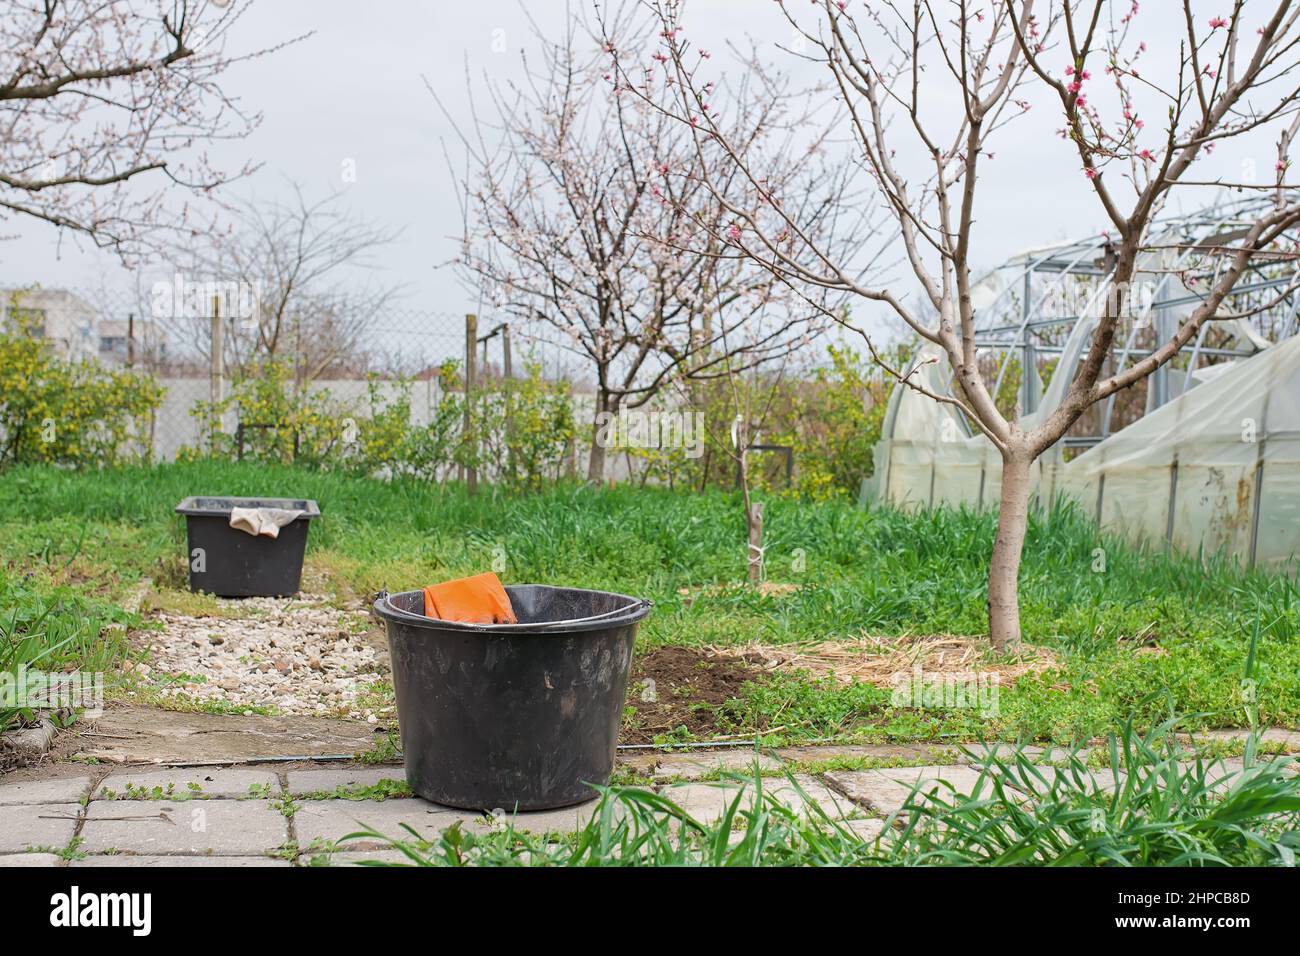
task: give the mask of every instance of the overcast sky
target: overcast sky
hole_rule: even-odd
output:
[[[246,157],[263,164],[254,177],[235,188],[259,196],[281,195],[294,180],[312,196],[343,188],[353,211],[405,231],[379,262],[386,280],[405,285],[404,307],[459,313],[476,307],[449,271],[435,268],[453,254],[459,215],[440,145],[453,134],[425,88],[425,79],[452,104],[462,105],[466,66],[471,73],[512,71],[530,34],[527,22],[515,0],[481,0],[475,3],[321,0],[259,0],[232,35],[229,50],[249,49],[313,30],[309,39],[260,60],[241,65],[229,75],[228,88],[265,119],[251,138],[215,151],[234,165]],[[1014,252],[1051,241],[1096,233],[1106,226],[1069,145],[1053,135],[1055,117],[1047,105],[1002,132],[980,182],[976,249],[979,262],[990,267]],[[77,286],[122,283],[121,270],[105,255],[81,250],[46,225],[13,223],[23,238],[0,244],[3,285]],[[690,0],[687,23],[693,39],[717,47],[743,27],[777,60],[791,61],[776,45],[789,41],[789,30],[770,0]],[[1156,13],[1147,23],[1154,58],[1173,55],[1178,24]],[[545,26],[560,27],[565,7],[563,0],[529,0],[529,11]],[[1225,149],[1214,157],[1215,164],[1235,176],[1242,156]],[[355,163],[355,182],[345,182],[342,173],[347,162]],[[942,109],[943,94],[937,90],[930,98]],[[1207,4],[1205,19],[1220,11]]]

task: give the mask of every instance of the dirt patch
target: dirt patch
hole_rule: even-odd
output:
[[[659,647],[634,660],[626,704],[636,712],[625,719],[621,741],[627,743],[652,743],[658,739],[680,736],[683,728],[692,738],[708,738],[725,734],[728,730],[719,719],[718,708],[742,696],[741,689],[746,682],[762,681],[762,673],[745,662],[712,651],[678,646]]]
[[[1049,649],[1027,645],[1011,655],[995,655],[985,639],[966,636],[940,636],[864,637],[854,641],[832,641],[775,646],[757,644],[715,650],[719,658],[739,661],[764,671],[807,672],[816,678],[829,677],[844,683],[859,681],[882,687],[894,686],[900,678],[919,668],[924,674],[996,673],[1000,684],[1007,686],[1027,673],[1044,671],[1058,666],[1057,658]]]

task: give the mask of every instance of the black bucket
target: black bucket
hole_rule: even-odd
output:
[[[612,772],[637,627],[650,610],[650,602],[615,593],[537,585],[507,586],[518,624],[465,625],[424,617],[422,590],[380,596],[374,610],[386,622],[407,780],[414,792],[436,803],[464,809],[522,811],[559,808],[595,798],[591,785],[607,785]]]
[[[191,590],[223,597],[283,597],[295,595],[299,590],[310,521],[321,515],[314,500],[195,496],[184,499],[174,510],[187,518],[187,558]],[[234,507],[269,508],[304,512],[296,520],[279,529],[278,537],[255,536],[229,526],[231,512]]]

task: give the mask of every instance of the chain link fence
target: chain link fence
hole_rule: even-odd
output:
[[[42,338],[56,356],[76,364],[91,358],[108,371],[131,371],[155,393],[148,415],[131,414],[120,446],[128,457],[164,462],[197,455],[302,462],[322,466],[346,465],[381,474],[410,473],[434,480],[529,481],[588,476],[690,487],[731,486],[738,478],[737,441],[747,441],[753,466],[780,488],[808,479],[852,489],[870,468],[870,447],[878,433],[889,386],[878,369],[841,361],[825,341],[811,340],[786,359],[744,375],[741,384],[717,378],[665,388],[648,403],[598,417],[594,372],[584,353],[558,339],[552,326],[505,321],[504,315],[388,307],[363,315],[342,316],[322,309],[271,314],[229,289],[179,286],[154,285],[139,295],[74,288],[3,290],[6,329]],[[35,460],[89,461],[66,443],[54,454],[45,444],[35,448]],[[65,421],[55,412],[50,435],[76,434],[87,424]]]
[[[265,374],[269,363],[278,365],[291,385],[308,394],[324,395],[340,410],[365,408],[371,414],[399,396],[409,403],[409,423],[417,428],[432,424],[450,393],[464,399],[467,382],[481,386],[521,374],[531,366],[543,380],[567,383],[578,404],[592,391],[573,355],[540,337],[534,329],[512,327],[493,315],[390,307],[377,314],[343,320],[322,314],[260,317],[245,316],[231,297],[216,295],[210,309],[179,308],[176,299],[162,304],[156,290],[141,296],[84,289],[33,289],[4,291],[6,314],[11,325],[21,315],[25,329],[48,340],[57,355],[71,360],[94,359],[109,369],[129,369],[152,376],[163,387],[163,398],[140,439],[151,449],[153,461],[169,461],[186,448],[199,448],[204,441],[205,407],[227,399],[241,384]],[[241,420],[238,410],[226,414],[221,426],[228,432],[277,426],[276,422]]]

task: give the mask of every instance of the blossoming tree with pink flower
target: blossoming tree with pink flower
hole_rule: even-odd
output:
[[[588,479],[601,482],[606,470],[605,423],[624,409],[638,408],[683,381],[718,379],[779,359],[806,345],[845,295],[840,289],[800,294],[744,251],[746,226],[718,198],[746,207],[773,190],[790,197],[791,211],[820,242],[842,252],[863,231],[842,199],[849,163],[829,156],[817,136],[791,146],[792,132],[807,126],[800,97],[780,75],[754,72],[750,83],[723,91],[702,83],[697,113],[755,155],[752,181],[735,173],[728,152],[699,141],[663,108],[676,95],[668,85],[672,32],[636,2],[600,11],[596,23],[576,15],[556,40],[539,30],[534,38],[543,55],[525,61],[526,81],[488,85],[483,109],[462,132],[467,170],[455,174],[465,201],[464,241],[456,263],[466,282],[535,339],[564,349],[589,370],[596,389]]]
[[[201,146],[216,140],[242,137],[256,127],[260,117],[246,112],[222,90],[221,79],[233,59],[224,52],[226,33],[246,9],[247,3],[180,0],[129,5],[86,0],[49,0],[39,3],[5,3],[0,22],[0,114],[3,118],[4,148],[0,164],[0,220],[36,219],[125,255],[142,251],[141,243],[161,230],[196,228],[193,209],[174,209],[165,202],[168,192],[179,187],[190,201],[251,170],[249,166],[225,172],[212,166]]]
[[[1223,11],[1207,18],[1191,0],[1162,2],[1150,15],[1167,26],[1176,10],[1176,36],[1161,41],[1171,65],[1157,71],[1143,60],[1156,38],[1139,36],[1145,22],[1138,0],[956,0],[950,3],[812,0],[816,15],[810,22],[805,4],[777,4],[810,56],[823,65],[843,109],[842,121],[879,202],[894,220],[890,240],[901,245],[908,269],[921,289],[919,309],[889,288],[862,282],[839,254],[823,246],[792,209],[775,202],[743,204],[714,189],[729,221],[723,238],[796,287],[840,290],[861,301],[880,303],[947,361],[955,381],[952,395],[933,392],[911,371],[889,366],[857,325],[875,358],[905,386],[955,406],[999,451],[1003,464],[999,515],[988,580],[988,621],[992,643],[1001,650],[1019,641],[1018,572],[1026,529],[1032,464],[1090,408],[1168,364],[1208,323],[1235,317],[1223,304],[1252,262],[1277,252],[1300,219],[1300,202],[1285,178],[1290,144],[1300,122],[1300,10],[1292,0],[1253,4],[1225,2]],[[979,241],[978,182],[999,138],[1007,139],[1033,100],[1049,102],[1073,158],[1059,175],[1078,175],[1114,238],[1107,264],[1109,289],[1082,359],[1070,374],[1063,402],[1028,425],[999,411],[978,364],[971,252]],[[1267,209],[1209,253],[1216,257],[1200,300],[1169,335],[1135,363],[1115,372],[1108,363],[1118,331],[1134,310],[1133,285],[1154,216],[1179,194],[1206,188],[1263,192],[1276,198]],[[674,115],[701,142],[728,152],[735,173],[763,193],[750,153],[701,107],[704,87],[718,82],[714,67],[693,55],[677,0],[660,0],[655,7],[668,35],[661,44],[674,72]],[[1266,182],[1234,182],[1201,173],[1216,146],[1244,137],[1275,144],[1276,173]],[[939,87],[961,107],[948,117],[932,102]],[[900,147],[925,157],[920,167],[900,161]]]

